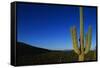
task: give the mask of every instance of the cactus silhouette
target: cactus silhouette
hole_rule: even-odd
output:
[[[78,61],[84,61],[85,58],[84,58],[86,54],[90,51],[91,46],[92,34],[92,28],[89,24],[88,31],[85,36],[84,38],[84,28],[83,15],[83,7],[80,7],[80,34],[79,43],[79,47],[78,44],[78,40],[76,27],[74,25],[71,29],[71,32],[73,44],[73,46],[75,53],[77,53],[79,57]]]

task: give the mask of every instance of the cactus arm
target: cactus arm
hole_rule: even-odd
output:
[[[88,49],[88,33],[86,33],[85,40],[85,52],[84,53],[88,52],[86,50],[87,47]]]
[[[82,54],[84,51],[84,30],[83,17],[83,9],[84,8],[80,7],[80,46]]]
[[[76,28],[74,27],[70,29],[72,30],[71,31],[73,44],[74,51],[78,54],[80,54],[80,51],[78,47],[78,42],[77,37]]]
[[[89,51],[91,47],[92,34],[92,29],[90,25],[89,27],[87,37],[87,43],[85,48],[85,52],[83,53],[87,54]]]

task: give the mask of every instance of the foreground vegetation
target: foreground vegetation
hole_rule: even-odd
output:
[[[17,65],[30,65],[45,64],[60,63],[75,62],[79,61],[78,60],[78,56],[74,51],[74,50],[60,51],[50,50],[41,48],[35,47],[22,43],[17,43],[17,48],[16,46],[17,50],[16,48],[17,51],[16,52],[17,56],[16,54],[16,59]],[[96,51],[89,51],[89,53],[85,55],[85,60],[83,61],[87,61],[96,60]]]

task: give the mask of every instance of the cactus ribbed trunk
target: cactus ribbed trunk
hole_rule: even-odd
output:
[[[83,9],[84,8],[80,7],[80,46],[82,54],[84,51],[84,30],[83,17]]]
[[[84,59],[84,30],[83,17],[83,9],[84,8],[80,7],[80,44],[81,54],[79,56],[79,61],[83,61]]]
[[[84,53],[79,55],[79,59],[77,60],[82,61],[84,61]]]

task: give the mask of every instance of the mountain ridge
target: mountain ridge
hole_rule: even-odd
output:
[[[47,52],[50,52],[50,50],[37,47],[33,46],[30,45],[22,42],[17,42],[16,49],[17,55],[34,55]]]

